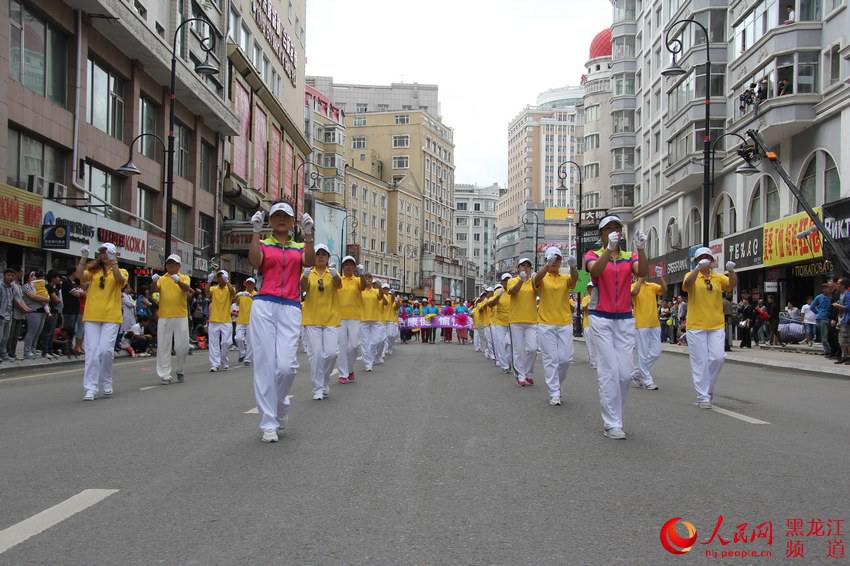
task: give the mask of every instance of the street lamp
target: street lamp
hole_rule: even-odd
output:
[[[704,113],[703,166],[703,246],[709,246],[709,226],[711,182],[711,144],[710,125],[711,73],[710,50],[710,40],[708,31],[704,25],[692,18],[685,18],[677,21],[669,26],[665,35],[665,47],[673,56],[672,64],[666,69],[661,71],[661,75],[667,77],[677,77],[687,73],[676,60],[676,55],[683,52],[683,42],[679,37],[671,38],[671,33],[678,24],[683,24],[678,30],[683,32],[688,24],[696,24],[702,31],[705,38],[706,63]]]
[[[356,234],[357,222],[356,216],[352,213],[347,213],[342,223],[340,235],[341,248],[340,253],[343,257],[347,254],[347,249],[345,249],[347,246],[347,241],[345,238],[345,230],[349,220],[351,220],[350,231],[352,234]],[[356,238],[354,241],[356,242]]]
[[[524,213],[521,218],[522,224],[526,226],[531,222],[526,218],[530,215],[532,215],[534,219],[534,246],[533,250],[534,256],[534,269],[536,273],[538,266],[538,256],[537,252],[538,238],[538,233],[539,217],[537,213],[529,210]]]
[[[298,211],[298,203],[300,192],[298,186],[299,174],[299,170],[303,170],[306,165],[315,165],[311,162],[305,160],[296,168],[295,173],[294,210],[297,216]],[[317,188],[320,175],[318,171],[312,170],[310,174],[311,181],[310,190],[314,190]],[[294,229],[294,239],[297,239],[298,231],[298,223],[296,222]],[[301,186],[303,191],[304,181],[302,178]]]
[[[416,257],[416,247],[409,243],[404,245],[402,252],[403,265],[402,268],[402,293],[406,293],[406,258],[410,257],[412,259]]]
[[[133,147],[138,140],[146,136],[150,136],[154,138],[159,142],[163,149],[163,153],[167,155],[167,150],[165,142],[160,136],[154,133],[144,132],[134,138],[129,145],[129,153],[127,162],[116,169],[117,173],[123,176],[128,177],[139,175],[142,173],[132,161],[133,151]]]
[[[559,165],[558,170],[558,177],[562,181],[558,190],[566,190],[565,182],[567,178],[567,165],[573,165],[577,171],[579,182],[578,205],[578,221],[574,223],[576,238],[576,258],[581,269],[582,265],[582,253],[581,230],[583,191],[583,185],[582,168],[575,161],[567,160]],[[581,292],[577,293],[577,321],[575,325],[575,331],[577,335],[581,335],[583,331],[582,327],[583,323],[581,300]]]

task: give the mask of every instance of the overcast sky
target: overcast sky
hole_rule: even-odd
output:
[[[438,84],[443,122],[454,129],[456,182],[486,184],[506,181],[507,125],[527,104],[534,104],[538,93],[553,87],[579,84],[592,38],[611,23],[612,4],[605,0],[307,0],[307,74],[333,76],[336,83],[387,84],[395,81]]]

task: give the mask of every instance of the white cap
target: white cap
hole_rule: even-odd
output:
[[[315,246],[314,251],[316,254],[320,251],[324,251],[329,255],[330,255],[330,251],[327,245],[320,243]]]
[[[594,285],[592,282],[592,281],[587,283],[587,287],[594,287]]]
[[[714,256],[710,248],[706,247],[701,247],[696,250],[694,257],[695,260],[699,260],[700,257],[705,256],[709,256],[714,261]]]
[[[220,275],[228,276],[228,272],[225,270],[221,270],[217,271],[217,274],[222,274]]]
[[[349,255],[348,255],[343,258],[341,263],[342,263],[343,266],[346,262],[350,261],[356,264],[356,261],[354,257]]]
[[[295,215],[291,205],[285,202],[279,202],[272,206],[269,212],[269,218],[278,212],[283,212],[289,216],[294,217]]]
[[[500,280],[501,281],[505,279],[509,279],[513,276],[510,273],[506,272],[501,275]]]
[[[517,264],[518,266],[526,262],[532,265],[534,265],[533,264],[532,260],[526,257],[527,258],[521,258]]]
[[[179,255],[177,254],[172,254],[167,257],[166,262],[167,263],[170,261],[176,262],[177,264],[181,264],[181,259]]]
[[[98,248],[99,251],[102,250],[113,253],[116,253],[116,248],[114,244],[108,242],[101,244]]]
[[[390,285],[386,282],[381,285],[381,288],[386,289],[390,289]]]
[[[489,286],[485,288],[485,292],[487,293],[491,293],[494,291],[494,287],[490,286]]]
[[[250,277],[245,280],[245,283],[249,283],[256,284],[256,280],[252,277]]]
[[[501,284],[497,284],[496,286],[495,284],[494,290],[497,289],[503,289],[503,286]]]
[[[623,224],[621,220],[618,216],[614,215],[610,215],[605,217],[600,221],[599,226],[599,230],[603,229],[607,225],[613,222],[621,225],[622,226]]]
[[[545,251],[545,257],[547,262],[556,256],[563,258],[563,255],[560,249],[556,246],[549,246]]]

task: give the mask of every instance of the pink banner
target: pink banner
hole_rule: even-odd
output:
[[[277,201],[280,197],[280,161],[281,133],[279,129],[273,125],[271,137],[269,145],[269,193],[271,201]]]
[[[300,218],[303,211],[304,197],[304,186],[305,174],[304,159],[300,156],[296,156],[295,169],[297,171],[297,175],[294,182],[295,182],[298,194],[297,198],[298,208],[296,212],[297,218]]]
[[[433,328],[472,329],[472,321],[470,317],[466,315],[462,315],[461,320],[465,319],[465,324],[458,322],[458,315],[439,315],[433,317],[429,320],[424,317],[409,317],[405,319],[399,319],[399,326],[403,328]]]
[[[283,173],[284,181],[283,183],[282,198],[291,199],[293,194],[292,189],[293,163],[293,146],[288,142],[286,142],[284,148],[284,160],[283,165],[284,169]]]
[[[256,110],[254,124],[254,166],[253,185],[255,189],[261,192],[266,191],[266,167],[268,134],[266,114],[258,108]]]
[[[240,122],[240,135],[234,139],[234,155],[232,168],[234,174],[243,179],[247,179],[248,163],[248,151],[247,151],[250,135],[250,128],[251,122],[250,117],[250,95],[248,90],[239,82],[235,80],[235,106],[236,114]]]

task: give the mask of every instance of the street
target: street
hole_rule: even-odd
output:
[[[330,400],[311,401],[306,359],[302,355],[288,431],[276,445],[260,443],[249,368],[209,374],[205,351],[189,357],[185,385],[158,386],[153,358],[115,361],[115,398],[82,403],[81,367],[0,373],[0,564],[181,564],[646,564],[722,562],[705,556],[705,549],[722,550],[717,540],[706,545],[720,514],[726,518],[719,534],[730,541],[738,523],[772,521],[772,545],[759,541],[733,547],[773,551],[773,558],[736,558],[731,564],[766,564],[786,561],[786,519],[845,519],[850,496],[849,399],[848,380],[727,363],[718,381],[715,405],[732,413],[695,408],[687,357],[664,354],[654,370],[660,391],[631,390],[625,406],[625,442],[602,437],[595,373],[586,362],[584,344],[579,344],[564,387],[564,406],[549,407],[539,356],[534,387],[520,388],[467,345],[397,345],[394,355],[372,373],[359,372],[356,384],[332,385]],[[3,551],[15,525],[88,489],[118,490]],[[698,526],[699,542],[687,556],[672,556],[659,545],[659,529],[671,517],[683,517]],[[826,558],[827,538],[808,537],[803,563],[844,563]]]

